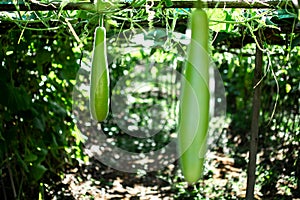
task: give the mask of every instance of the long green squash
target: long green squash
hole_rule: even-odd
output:
[[[179,149],[181,168],[186,181],[192,183],[198,180],[203,175],[203,167],[206,150],[206,143],[209,119],[209,101],[210,97],[209,90],[209,62],[208,49],[209,33],[207,16],[204,10],[200,9],[195,9],[191,15],[191,41],[188,50],[187,61],[181,87],[179,128],[178,129]]]
[[[90,95],[89,102],[90,112],[93,119],[99,122],[105,120],[108,114],[109,110],[109,75],[107,58],[106,45],[106,31],[104,27],[97,27],[95,31],[94,40],[94,47],[93,51],[92,64],[90,80]]]

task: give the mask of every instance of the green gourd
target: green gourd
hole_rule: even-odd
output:
[[[106,45],[106,29],[103,27],[97,27],[95,30],[93,52],[91,72],[90,81],[90,95],[89,102],[90,112],[93,119],[99,122],[104,121],[107,117],[109,110],[109,75],[107,58]]]
[[[180,102],[180,114],[178,132],[179,154],[181,155],[180,160],[181,167],[185,180],[190,183],[196,182],[203,174],[203,167],[206,150],[207,135],[209,120],[209,101],[210,97],[209,88],[209,66],[210,62],[208,52],[209,31],[207,15],[203,9],[195,9],[191,15],[191,41],[188,48],[187,56],[187,60],[184,73],[184,77],[182,80]]]

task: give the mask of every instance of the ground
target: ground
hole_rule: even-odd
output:
[[[90,158],[89,163],[80,163],[75,167],[70,167],[67,171],[62,182],[58,184],[52,195],[56,199],[114,199],[162,199],[166,200],[171,199],[176,199],[180,198],[180,191],[185,191],[188,195],[188,191],[194,192],[194,185],[189,185],[181,178],[178,162],[171,164],[164,169],[156,172],[140,173],[137,174],[124,172],[112,169],[104,165],[96,159]],[[236,167],[233,159],[225,156],[224,154],[215,152],[209,154],[211,167],[207,176],[204,181],[200,181],[196,185],[200,188],[202,187],[207,189],[206,185],[213,185],[214,190],[222,190],[222,191],[230,185],[230,179],[238,181],[240,188],[231,189],[231,195],[241,198],[245,196],[246,184],[245,174],[242,169]],[[202,190],[201,193],[210,199],[215,199],[218,193],[214,191],[211,194],[207,191]],[[178,178],[174,178],[177,174]],[[258,195],[256,199],[260,199]]]

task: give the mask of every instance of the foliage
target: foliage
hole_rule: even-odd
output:
[[[71,162],[71,155],[66,154],[66,148],[70,148],[72,154],[72,146],[75,140],[72,136],[72,132],[74,125],[71,115],[72,101],[71,96],[73,81],[80,65],[76,62],[80,55],[79,53],[74,52],[74,41],[60,35],[41,37],[43,32],[38,33],[28,30],[23,30],[13,29],[0,36],[1,51],[0,56],[1,64],[0,71],[0,80],[1,94],[0,107],[1,112],[0,121],[0,168],[1,170],[2,188],[4,183],[12,189],[5,191],[8,198],[36,198],[37,190],[40,181],[58,175],[65,165]],[[25,194],[24,191],[30,191],[32,187],[32,194]]]

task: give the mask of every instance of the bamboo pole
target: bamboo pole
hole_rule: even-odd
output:
[[[60,9],[67,10],[95,10],[95,5],[89,2],[85,2],[69,3],[63,6],[59,3],[52,3],[46,4],[35,1],[31,1],[25,4],[8,4],[0,3],[0,11],[15,11],[19,9],[21,11],[39,11],[56,10]],[[221,0],[219,1],[204,1],[206,7],[211,8],[263,8],[267,9],[270,8],[274,8],[282,6],[286,3],[279,0],[265,1],[255,1],[251,2],[245,1]],[[172,5],[169,7],[164,8],[195,8],[195,1],[182,1],[178,0],[176,1],[172,1]],[[132,8],[130,3],[121,3],[119,9]],[[154,6],[157,6],[161,1],[154,1]]]
[[[255,176],[256,168],[256,161],[258,145],[259,122],[259,115],[261,100],[260,101],[261,91],[261,83],[259,83],[262,77],[263,54],[263,53],[260,48],[262,46],[261,43],[260,37],[258,37],[258,43],[259,43],[256,47],[255,61],[254,78],[254,85],[255,85],[253,98],[252,111],[251,133],[250,147],[249,154],[248,170],[247,177],[247,181],[246,200],[253,200],[254,198],[254,194],[256,175]],[[260,47],[257,46],[259,45]]]

